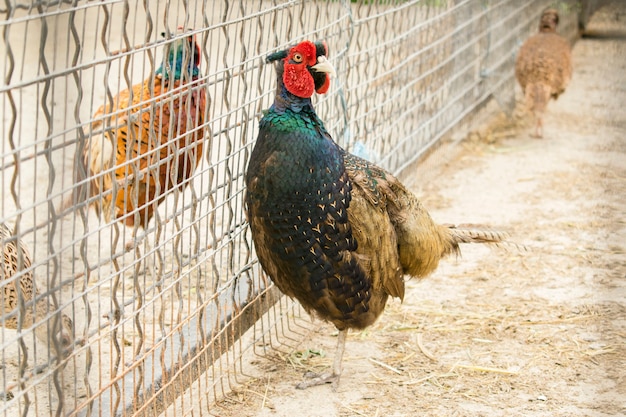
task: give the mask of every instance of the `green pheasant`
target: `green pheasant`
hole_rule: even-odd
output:
[[[465,242],[497,243],[503,238],[502,234],[488,231],[465,230],[435,224],[421,204],[394,176],[373,164],[348,153],[335,143],[314,110],[311,99],[314,92],[325,93],[330,85],[330,75],[335,72],[326,57],[328,51],[325,44],[305,41],[287,50],[271,54],[267,61],[277,61],[278,86],[274,103],[260,121],[258,138],[250,159],[245,179],[247,187],[246,202],[248,219],[260,264],[282,292],[297,299],[307,311],[335,325],[339,331],[338,346],[332,372],[313,376],[296,387],[302,388],[331,382],[336,386],[341,373],[341,364],[347,330],[351,328],[362,329],[372,324],[382,312],[389,296],[404,298],[404,275],[423,277],[434,271],[443,255],[459,252],[458,244]]]

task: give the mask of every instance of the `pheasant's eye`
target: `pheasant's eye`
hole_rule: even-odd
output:
[[[303,59],[301,54],[299,53],[295,53],[292,59],[296,63],[301,63]]]

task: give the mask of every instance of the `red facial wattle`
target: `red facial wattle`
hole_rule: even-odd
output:
[[[305,98],[311,97],[315,91],[315,82],[309,71],[308,67],[314,65],[316,61],[316,50],[315,46],[312,42],[306,41],[299,44],[290,50],[288,55],[285,59],[283,78],[284,85],[290,93],[298,97]]]
[[[283,77],[283,81],[288,91],[297,97],[306,98],[310,98],[315,90],[314,81],[306,67],[307,66],[286,64],[284,70]]]
[[[316,90],[317,93],[321,94],[325,94],[328,90],[330,86],[330,75],[326,74],[325,81],[323,85],[317,89]]]
[[[195,50],[195,54],[194,58],[195,62],[195,65],[198,66],[200,65],[201,57],[201,51],[199,45],[195,42],[194,41]]]

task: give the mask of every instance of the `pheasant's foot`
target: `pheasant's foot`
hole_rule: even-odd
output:
[[[132,239],[125,244],[125,252],[130,252],[135,248],[137,243],[136,240],[137,239]]]
[[[143,234],[140,236],[135,235],[137,234],[133,234],[133,236],[125,245],[125,252],[130,252],[134,250],[143,240],[146,236],[147,235]]]
[[[332,383],[332,390],[336,391],[342,371],[341,363],[345,347],[346,338],[347,334],[347,330],[344,329],[339,331],[338,335],[337,348],[334,359],[332,372],[321,374],[317,374],[312,372],[308,372],[303,376],[309,381],[304,381],[296,385],[296,389],[305,389],[314,386]]]
[[[310,387],[327,384],[332,384],[333,391],[335,391],[339,382],[340,375],[333,372],[319,374],[312,372],[308,372],[303,375],[307,380],[300,383],[296,385],[296,389],[306,389]]]
[[[543,137],[543,120],[541,116],[539,116],[536,123],[535,130],[534,134],[531,134],[532,137],[538,139],[542,139]]]
[[[531,137],[537,139],[542,139],[543,137],[543,132],[541,128],[540,127],[536,127],[533,133],[530,134]]]

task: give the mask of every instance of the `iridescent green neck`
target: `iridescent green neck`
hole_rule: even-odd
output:
[[[306,98],[299,97],[289,92],[284,84],[283,78],[284,66],[284,62],[279,61],[276,68],[277,74],[277,86],[274,104],[273,104],[272,108],[279,113],[289,108],[290,109],[297,113],[305,109],[310,109],[314,114],[315,112],[310,97]]]
[[[156,74],[158,75],[162,75],[165,80],[169,80],[170,76],[172,76],[174,80],[181,80],[184,76],[193,79],[197,78],[199,76],[200,72],[197,62],[199,62],[199,57],[195,55],[198,53],[195,47],[195,44],[192,44],[187,55],[185,52],[184,42],[179,42],[172,45],[164,68],[163,64],[157,69]],[[185,60],[187,60],[187,68],[184,69]],[[189,52],[194,55],[190,56],[189,57]]]

